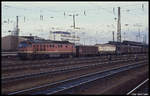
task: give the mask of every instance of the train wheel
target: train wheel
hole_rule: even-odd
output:
[[[73,58],[73,55],[69,55],[69,58]]]

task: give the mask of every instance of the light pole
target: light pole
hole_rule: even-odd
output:
[[[114,41],[114,31],[112,31],[113,39],[113,43]]]
[[[97,37],[95,38],[96,40],[96,45],[97,43]],[[97,30],[96,32],[96,37],[97,35]]]
[[[141,27],[143,26],[139,23],[140,24],[137,23],[133,25],[138,28],[138,34],[137,32],[138,36],[137,34],[138,42],[142,41],[140,39],[140,27]]]
[[[139,35],[138,33],[139,37],[139,42],[141,42],[140,30],[140,28],[138,28]]]
[[[53,32],[55,28],[54,27],[50,27],[50,37],[49,35],[50,39],[50,40],[55,40],[55,36],[54,36]],[[51,21],[52,21],[54,17],[52,16],[49,18],[51,19],[50,22],[48,23],[53,23]],[[53,38],[54,39],[52,39],[52,38]]]
[[[78,16],[78,14],[75,14],[71,15],[71,14],[68,16],[73,16],[73,28],[76,29],[75,24],[75,16]]]
[[[85,46],[85,32],[82,32],[84,44]]]
[[[78,14],[71,14],[73,15],[70,14],[69,16],[73,16],[73,26],[70,27],[73,27],[75,29],[81,29],[77,27],[75,25],[75,16],[78,16]],[[74,38],[74,42],[75,44],[76,35]]]
[[[142,40],[143,38],[142,42],[144,45],[144,40],[145,42],[144,38],[144,34],[141,34]]]
[[[128,24],[125,24],[126,28],[125,26],[126,30],[125,29],[126,32],[124,32],[124,39],[125,41],[125,37],[127,36],[125,36],[127,32],[127,31]]]
[[[115,19],[115,25],[117,25],[117,18],[115,16],[114,21]],[[117,32],[117,27],[115,27],[115,31],[113,32]],[[115,42],[115,37],[114,40]],[[114,34],[115,36],[115,33]]]

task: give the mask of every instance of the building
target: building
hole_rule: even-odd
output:
[[[22,41],[31,40],[40,39],[44,39],[36,36],[19,36],[19,38],[16,36],[9,35],[9,36],[2,37],[1,42],[1,50],[4,51],[16,51],[18,46],[18,43],[19,43]],[[17,40],[18,42],[17,44]]]
[[[80,39],[77,35],[76,37],[74,32],[74,35],[72,32],[58,31],[53,31],[55,32],[50,32],[50,40],[63,41],[68,41],[73,43],[75,41],[79,41]]]

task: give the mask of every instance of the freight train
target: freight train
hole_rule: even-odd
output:
[[[110,42],[105,44],[87,45],[77,45],[77,46],[73,43],[71,43],[67,41],[60,41],[42,40],[32,40],[28,41],[30,40],[21,42],[20,43],[18,47],[18,56],[22,59],[31,59],[42,58],[59,57],[71,57],[92,56],[110,55],[114,54],[118,55],[119,54],[130,54],[147,53],[148,51],[148,46],[141,44],[141,43],[139,44],[135,42],[131,42],[125,41],[121,43],[117,42]]]

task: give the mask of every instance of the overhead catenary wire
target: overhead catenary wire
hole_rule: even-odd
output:
[[[62,10],[58,9],[60,10],[56,9],[50,9],[44,8],[36,7],[34,8],[40,10],[41,9],[48,12],[48,11],[51,12],[61,12],[66,11],[64,10],[60,9]],[[23,10],[28,11],[33,11],[34,10],[35,11],[33,8],[25,8],[19,7],[15,7],[11,5],[12,6],[8,5],[3,6],[6,8],[14,8]],[[138,4],[134,4],[132,5],[127,5],[123,6],[123,5],[120,7],[125,8],[123,7],[127,8],[133,6],[133,7],[137,6],[141,6]],[[98,7],[102,9],[107,11],[108,12],[112,13],[112,11],[111,11],[106,8],[102,7],[98,5],[96,5],[96,7]],[[95,5],[95,4],[88,3],[91,5],[95,6]],[[142,4],[142,8],[144,8],[144,5],[146,4]],[[112,7],[108,7],[110,8],[114,8],[114,6]],[[80,10],[75,9],[78,11]],[[76,11],[71,11],[74,12]],[[116,7],[116,6],[115,5],[115,7]],[[68,10],[68,12],[69,12],[69,11]],[[32,9],[32,10],[31,10],[31,9]]]
[[[63,13],[61,12],[65,10],[60,10],[56,9],[58,10],[50,9],[42,8],[38,8],[41,12],[41,9],[44,14],[46,11],[46,14],[49,14],[49,12],[52,12],[59,13],[57,12],[61,13]],[[110,14],[113,15],[114,13],[115,16],[115,7],[111,7],[113,8],[113,12],[106,8],[104,8],[100,6],[96,5],[97,8],[101,10],[104,10]],[[10,6],[6,5],[5,6],[5,7],[16,8],[17,9],[21,9],[25,11],[33,11],[34,10],[35,12],[34,8],[33,10],[30,9],[32,8],[21,8],[12,6],[8,5]],[[130,6],[134,6],[138,4],[134,4],[135,5],[127,5],[126,7]],[[84,14],[86,17],[86,12],[84,9]],[[41,16],[41,20],[43,20],[43,16]],[[143,6],[142,9],[144,6],[144,4],[141,5]],[[64,12],[64,17],[66,15]],[[90,10],[88,11],[92,11],[94,10]],[[95,5],[94,4],[94,6],[95,6]],[[140,5],[138,5],[138,6],[139,6]],[[44,10],[44,11],[43,12],[43,10]],[[122,11],[123,11],[123,10],[122,9]],[[136,14],[135,13],[135,15],[136,15]],[[112,14],[112,13],[113,13],[113,14]]]
[[[90,17],[92,15],[101,15],[99,14],[92,14],[97,12],[102,13],[102,12],[98,11],[100,10],[104,11],[108,13],[110,13],[108,14],[112,16],[117,15],[113,13],[115,13],[116,6],[114,7],[115,6],[107,8],[100,6],[96,5],[96,7],[94,4],[93,8],[88,8],[83,10],[79,9],[78,10],[76,9],[71,11],[69,10],[58,9],[54,9],[40,8],[42,7],[38,8],[38,10],[35,8],[36,9],[32,8],[23,8],[11,6],[7,6],[8,9],[8,7],[10,8],[21,9],[19,10],[27,11],[32,13],[34,10],[34,12],[38,12],[40,15],[40,11],[39,10],[43,11],[42,12],[41,20],[43,20],[43,16],[45,20],[46,18],[47,13],[48,15],[52,15],[53,13],[56,14],[61,14],[56,16],[58,17],[61,16],[65,15],[64,16],[67,14],[65,13],[75,12],[79,10],[80,10],[81,13],[86,16],[87,14],[87,10],[89,15],[90,13]],[[135,11],[136,12],[136,9],[129,9],[129,12],[127,12],[129,6],[130,7],[135,7],[133,8],[137,7],[143,9],[141,8],[145,8],[145,4],[144,3],[141,7],[141,3],[140,5],[138,4],[134,4],[130,5],[127,5],[122,7],[122,6],[120,7],[124,9],[121,9],[123,15],[122,16],[125,14],[128,14],[136,16],[136,18],[140,17],[141,16],[136,13],[129,13],[132,11]],[[99,10],[95,10],[96,9],[97,9]],[[64,14],[63,13],[64,11]]]
[[[41,8],[40,11],[42,11],[43,14],[44,13],[47,12],[46,14],[51,14],[46,11],[51,11],[51,12],[62,12],[62,10],[51,10],[51,9],[46,10],[44,9],[42,10]],[[100,7],[100,8],[98,7],[99,9],[102,9],[111,14],[111,15],[114,15],[112,13],[114,13],[115,12],[115,7],[113,7],[113,12],[105,8]],[[17,8],[18,7],[8,6],[12,8],[23,9],[23,10],[33,11],[33,10],[29,10],[27,8]],[[40,16],[40,20],[43,20],[43,16]],[[84,14],[86,16],[86,11],[84,10]],[[129,13],[129,14],[137,15],[133,13]],[[64,12],[64,17],[67,14]],[[89,11],[93,11],[94,9],[93,10],[89,10]],[[122,13],[123,15],[124,13]],[[138,16],[138,15],[136,17]],[[131,5],[130,5],[131,6]],[[133,6],[133,5],[132,6]],[[44,11],[43,11],[44,10]],[[115,15],[115,14],[114,14]]]

